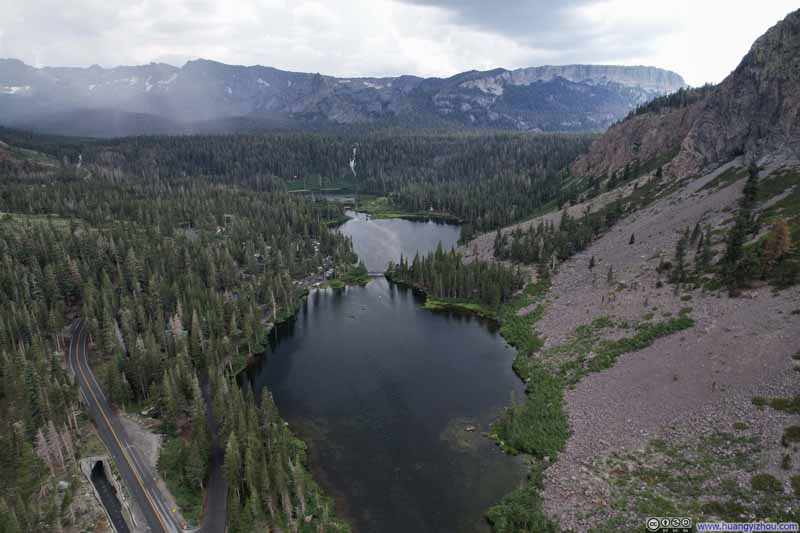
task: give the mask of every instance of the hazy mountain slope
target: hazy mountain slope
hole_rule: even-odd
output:
[[[620,169],[627,163],[637,160],[644,163],[660,156],[675,157],[666,168],[671,174],[680,176],[694,174],[725,162],[742,153],[750,161],[774,152],[797,155],[800,145],[800,10],[792,13],[758,39],[736,69],[719,85],[708,90],[689,91],[686,98],[664,99],[665,106],[653,106],[652,110],[631,116],[610,128],[606,134],[596,142],[588,154],[577,161],[572,168],[574,174],[601,176]]]
[[[141,133],[145,118],[121,114],[152,115],[153,132],[192,131],[194,123],[224,120],[229,128],[240,120],[245,124],[256,123],[313,127],[358,124],[388,124],[411,126],[444,126],[531,130],[601,130],[643,102],[686,86],[678,74],[651,67],[587,65],[547,66],[514,70],[470,71],[447,78],[423,78],[408,76],[385,78],[338,78],[317,74],[289,72],[262,66],[234,66],[206,60],[189,61],[182,69],[163,64],[110,68],[34,68],[16,60],[0,60],[0,122],[65,133],[59,124],[47,118],[49,114],[76,115],[79,110],[100,110],[117,115],[82,117],[85,124],[95,124],[96,135],[124,135],[126,122],[131,122],[130,133]]]

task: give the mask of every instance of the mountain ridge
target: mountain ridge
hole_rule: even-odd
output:
[[[243,118],[254,124],[267,123],[289,124],[295,127],[319,127],[361,124],[388,124],[431,125],[528,131],[601,130],[643,102],[686,86],[679,74],[654,67],[603,65],[551,65],[514,69],[472,70],[441,78],[412,76],[340,78],[316,73],[291,72],[260,65],[232,65],[205,59],[190,60],[180,68],[163,63],[105,68],[94,65],[88,68],[54,67],[35,68],[15,59],[0,59],[0,121],[7,125],[29,127],[70,134],[68,127],[52,128],[52,114],[66,115],[65,123],[82,120],[80,110],[102,111],[117,118],[115,126],[102,121],[82,133],[91,133],[92,128],[110,135],[125,134],[124,114],[133,113],[138,124],[143,123],[141,115],[155,115],[148,122],[161,125],[157,133],[193,132],[192,123]]]

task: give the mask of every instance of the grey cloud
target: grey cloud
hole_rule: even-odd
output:
[[[501,1],[471,0],[400,0],[400,2],[413,5],[442,8],[451,14],[457,23],[509,36],[531,36],[539,32],[553,32],[562,31],[564,23],[569,22],[570,11],[576,7],[600,2],[597,0],[507,0]]]
[[[0,57],[15,57],[32,64],[60,66],[86,66],[96,63],[106,66],[164,61],[179,65],[189,58],[204,57],[237,64],[262,64],[290,70],[317,71],[342,76],[415,74],[426,75],[449,75],[462,70],[572,63],[625,62],[634,57],[647,57],[663,27],[643,27],[641,21],[616,22],[614,26],[587,23],[579,11],[597,4],[600,0],[459,0],[340,0],[335,3],[316,0],[271,1],[259,0],[135,0],[73,0],[66,9],[55,0],[0,0]]]
[[[589,25],[580,15],[580,9],[606,3],[606,0],[507,0],[499,1],[475,0],[399,0],[403,4],[439,8],[445,12],[453,24],[476,29],[505,37],[530,48],[529,61],[550,61],[556,63],[583,63],[603,61],[625,61],[632,57],[640,57],[653,51],[657,38],[674,30],[667,21],[657,24],[647,23],[637,20],[626,23],[617,23],[614,27]]]

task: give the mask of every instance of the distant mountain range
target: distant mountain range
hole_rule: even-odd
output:
[[[318,74],[290,72],[262,66],[236,66],[202,59],[188,62],[181,69],[164,63],[110,68],[34,68],[16,59],[0,60],[0,124],[25,127],[62,134],[108,136],[153,133],[219,132],[272,128],[310,128],[360,124],[508,129],[526,131],[564,131],[603,130],[643,102],[687,86],[679,74],[653,67],[586,65],[546,66],[513,70],[469,71],[447,78],[422,78],[408,75],[386,78],[339,78]]]

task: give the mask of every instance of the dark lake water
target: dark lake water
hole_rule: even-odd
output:
[[[280,411],[300,437],[309,444],[314,472],[321,484],[336,497],[339,509],[360,533],[485,531],[484,511],[513,489],[526,474],[519,460],[502,454],[493,442],[482,434],[514,394],[521,399],[523,386],[510,367],[514,354],[491,324],[468,315],[430,312],[421,308],[422,297],[377,277],[365,287],[313,291],[295,319],[275,329],[273,349],[250,374],[257,391],[264,386],[271,390]],[[370,270],[382,271],[389,259],[434,249],[441,240],[447,249],[458,240],[458,226],[395,220],[370,220],[360,217],[346,222],[339,230],[353,237],[354,247]]]

